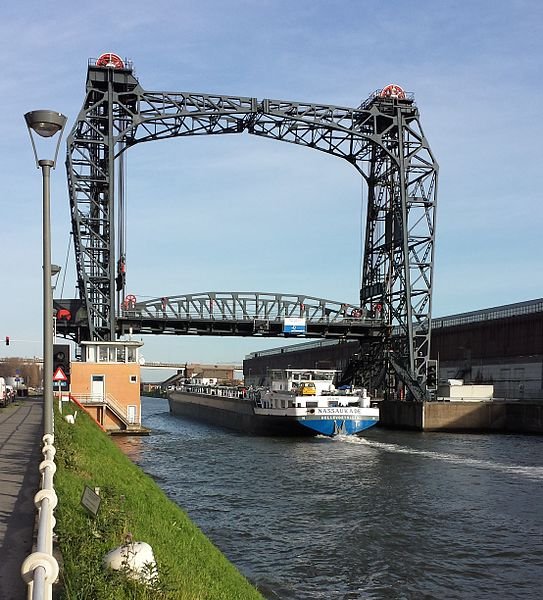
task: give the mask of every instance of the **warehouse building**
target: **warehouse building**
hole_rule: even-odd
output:
[[[490,383],[494,385],[494,398],[543,401],[543,298],[533,300],[432,319],[431,358],[438,360],[439,380],[463,379],[465,383]],[[267,370],[273,368],[327,368],[344,370],[350,359],[360,349],[357,341],[322,340],[251,353],[244,361],[244,377],[247,385],[260,385],[264,383]]]

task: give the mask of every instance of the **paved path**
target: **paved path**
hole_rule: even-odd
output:
[[[42,459],[41,450],[43,402],[41,398],[24,398],[5,408],[0,409],[0,600],[24,600],[26,596],[26,587],[20,575],[20,568],[23,561],[32,550],[34,526],[36,511],[33,501],[34,496],[38,489],[40,477],[38,467]]]

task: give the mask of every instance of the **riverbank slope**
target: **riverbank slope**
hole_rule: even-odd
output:
[[[262,600],[262,596],[188,518],[176,504],[169,500],[155,482],[128,459],[86,414],[79,412],[73,425],[68,423],[57,413],[55,419],[55,444],[57,448],[55,486],[60,501],[56,510],[58,543],[62,558],[60,589],[56,597],[60,599],[87,598],[98,600],[129,598],[133,599],[154,598],[184,600],[215,600],[222,598],[233,600]],[[102,559],[106,553],[125,542],[127,538],[149,543],[154,551],[158,574],[151,589],[117,574],[103,570]],[[95,518],[82,507],[80,502],[84,487],[99,488],[101,501],[99,510]]]

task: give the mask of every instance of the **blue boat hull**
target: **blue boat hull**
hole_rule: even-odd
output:
[[[354,435],[376,425],[378,421],[377,419],[365,419],[361,420],[345,419],[299,419],[300,424],[313,431],[318,435],[332,436],[339,435]]]

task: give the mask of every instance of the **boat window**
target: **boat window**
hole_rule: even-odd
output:
[[[310,401],[306,402],[306,407],[309,408],[316,408],[318,406],[318,402],[308,402]]]

